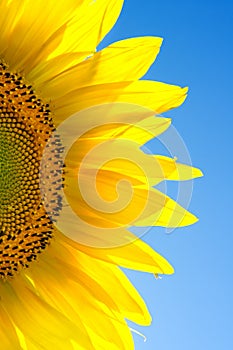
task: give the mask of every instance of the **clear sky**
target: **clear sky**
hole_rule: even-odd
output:
[[[195,180],[192,200],[189,209],[199,217],[200,221],[193,226],[178,229],[168,235],[162,228],[152,229],[144,238],[152,247],[168,259],[176,269],[175,274],[157,281],[150,275],[130,271],[128,275],[145,299],[153,316],[153,322],[150,328],[133,326],[147,337],[145,344],[140,336],[135,336],[136,350],[218,350],[233,349],[233,236],[232,223],[233,213],[232,198],[232,150],[233,116],[232,107],[233,97],[233,0],[214,1],[206,0],[126,0],[122,14],[113,30],[104,41],[104,45],[123,38],[144,35],[162,36],[165,40],[159,56],[145,78],[190,87],[189,97],[183,106],[165,115],[173,118],[173,124],[182,136],[190,152],[193,164],[200,167],[205,174],[204,178]],[[157,143],[151,143],[150,148],[156,153]]]

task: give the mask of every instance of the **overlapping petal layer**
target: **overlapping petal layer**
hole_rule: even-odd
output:
[[[170,121],[162,118],[149,117],[133,124],[108,124],[92,129],[81,137],[72,147],[66,159],[65,195],[71,207],[82,220],[93,226],[107,228],[137,226],[156,226],[175,227],[193,224],[198,219],[173,200],[152,187],[165,180],[189,180],[202,175],[201,171],[193,167],[177,163],[173,158],[149,155],[138,149],[142,144],[157,135],[168,127]],[[82,181],[85,187],[83,192]]]
[[[54,123],[58,126],[71,115],[89,107],[110,103],[136,104],[145,107],[149,113],[140,113],[135,109],[135,120],[130,123],[124,122],[124,114],[109,125],[105,119],[103,125],[92,128],[80,136],[66,157],[64,189],[69,205],[81,220],[78,227],[71,216],[61,214],[54,225],[54,240],[38,261],[31,263],[28,269],[23,270],[11,280],[0,283],[0,333],[1,345],[4,350],[74,350],[93,349],[134,350],[133,340],[126,319],[145,325],[150,324],[151,318],[144,302],[138,293],[119,268],[120,266],[156,274],[172,274],[174,269],[167,261],[146,244],[127,230],[132,225],[138,226],[159,225],[169,227],[188,225],[196,221],[196,217],[153,187],[164,180],[188,180],[202,175],[198,169],[177,162],[172,158],[142,153],[141,146],[167,129],[171,119],[152,116],[179,106],[186,98],[187,88],[156,82],[139,80],[147,71],[159,52],[162,38],[144,37],[122,40],[100,51],[95,49],[117,20],[124,0],[68,0],[64,1],[44,0],[1,0],[0,5],[0,59],[7,64],[12,72],[17,72],[31,85],[37,95],[47,103],[54,114]],[[96,188],[99,196],[107,205],[112,204],[112,212],[100,208],[92,192],[93,176],[96,176]],[[86,190],[85,195],[93,201],[89,204],[83,196],[82,188],[77,186],[77,173],[84,168]],[[59,232],[55,226],[60,224],[79,234],[80,240],[75,236],[76,242]],[[116,150],[122,150],[132,157],[112,159]],[[101,148],[103,143],[107,143],[106,151],[92,154],[91,150]],[[127,182],[117,189],[116,184],[123,178]],[[114,203],[123,192],[123,202]],[[112,228],[118,229],[112,237]],[[126,205],[119,210],[119,203]],[[77,121],[77,132],[80,125]],[[103,229],[101,236],[99,229]]]
[[[98,52],[84,61],[62,72],[58,64],[54,68],[54,62],[51,62],[51,66],[47,65],[46,69],[47,73],[47,80],[44,80],[44,74],[41,70],[36,74],[31,73],[30,79],[35,80],[35,86],[38,90],[42,90],[45,96],[62,96],[65,90],[68,93],[74,89],[79,89],[86,86],[92,86],[109,83],[136,80],[142,77],[150,67],[159,51],[162,42],[162,38],[150,37],[144,37],[140,38],[136,38],[128,39],[117,42]],[[58,72],[54,72],[56,68]],[[52,76],[48,76],[50,72]]]
[[[12,69],[17,69],[21,70],[27,74],[39,64],[40,64],[50,56],[50,58],[69,53],[80,53],[75,58],[70,56],[70,60],[67,60],[66,67],[75,62],[80,61],[80,57],[85,58],[89,54],[94,52],[96,47],[103,38],[109,31],[115,23],[121,10],[123,2],[122,0],[99,0],[95,1],[89,0],[70,0],[63,2],[56,3],[52,0],[41,0],[36,2],[29,0],[2,0],[0,7],[0,27],[1,35],[0,54],[8,63]]]
[[[168,84],[151,81],[139,81],[141,80],[133,82],[124,82],[103,84],[99,85],[86,87],[75,90],[58,98],[56,96],[52,96],[53,99],[52,104],[56,116],[55,123],[59,124],[69,116],[76,112],[92,106],[106,103],[119,102],[123,102],[143,106],[159,114],[177,107],[183,103],[186,98],[187,92],[187,88],[182,88]]]

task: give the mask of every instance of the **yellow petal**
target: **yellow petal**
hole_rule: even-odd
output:
[[[23,334],[16,325],[15,327],[15,330],[18,336],[19,342],[20,342],[21,350],[28,350],[28,347],[25,336]],[[33,349],[31,350],[35,350],[35,348],[32,343],[31,346],[30,350]]]
[[[202,172],[197,168],[176,162],[174,159],[168,157],[152,155],[148,155],[137,151],[137,156],[132,156],[131,161],[125,159],[121,160],[117,159],[106,162],[100,167],[101,163],[101,155],[98,159],[95,159],[87,165],[89,169],[89,176],[92,176],[93,181],[95,178],[95,171],[90,171],[98,165],[98,175],[102,178],[99,185],[97,179],[96,184],[97,188],[100,187],[110,186],[107,192],[111,189],[112,196],[114,197],[115,189],[117,182],[123,179],[128,181],[135,187],[145,189],[156,185],[165,180],[182,181],[193,179],[202,176]],[[69,160],[67,162],[67,167],[75,167],[75,171],[74,176],[77,175],[78,164],[82,162],[82,158],[76,157],[76,162]],[[97,143],[93,142],[92,146],[97,148]],[[104,195],[105,191],[97,190]],[[81,154],[83,155],[83,149],[81,146]],[[68,176],[72,173],[68,170]],[[129,152],[133,153],[129,147]],[[111,198],[111,194],[109,193],[110,197],[105,198]],[[104,159],[103,154],[102,159]],[[87,171],[86,175],[88,175]]]
[[[67,93],[71,91],[82,87],[107,83],[137,80],[145,74],[155,59],[159,51],[162,42],[162,38],[150,37],[140,37],[123,40],[110,45],[110,46],[98,52],[88,59],[74,67],[72,67],[63,73],[46,80],[41,84],[34,86],[39,90],[43,90],[43,93],[51,96],[55,95],[57,96],[63,94],[65,90]]]
[[[55,115],[55,123],[58,124],[74,113],[92,106],[106,103],[119,102],[123,102],[142,106],[151,110],[158,114],[169,110],[178,106],[184,102],[187,92],[187,88],[181,88],[177,86],[151,81],[136,81],[134,82],[128,82],[112,83],[87,87],[75,90],[70,93],[58,98],[54,95],[50,96],[52,100],[51,105],[53,107]]]
[[[73,11],[73,15],[67,26],[67,29],[59,46],[51,53],[50,58],[69,52],[94,52],[97,46],[104,37],[111,29],[115,23],[121,11],[123,3],[123,0],[88,0],[83,2],[82,6]]]
[[[113,300],[119,312],[125,317],[136,323],[147,325],[151,322],[151,318],[144,302],[136,290],[123,273],[118,267],[112,265],[93,258],[74,249],[72,249],[67,245],[68,248],[75,258],[74,266],[78,266],[77,264],[79,261],[79,269],[85,273],[84,276],[83,285],[87,284],[86,280],[86,276],[91,277],[97,284],[101,284],[101,286]],[[92,289],[95,295],[97,291],[96,289]],[[100,300],[98,295],[95,297]],[[92,268],[94,264],[95,269]],[[115,292],[117,288],[118,293]],[[102,302],[104,302],[103,298]]]
[[[87,345],[88,344],[83,337],[83,335],[76,325],[72,324],[65,316],[57,311],[43,300],[35,293],[30,290],[24,280],[21,280],[19,275],[14,280],[1,286],[1,295],[5,310],[10,315],[11,319],[18,328],[25,336],[25,340],[30,339],[33,343],[38,344],[46,350],[54,349],[63,350],[63,349],[72,350],[72,347],[70,343],[70,339],[76,339],[80,343]]]
[[[188,225],[197,221],[196,217],[189,213],[180,206],[160,192],[149,187],[166,179],[181,179],[185,180],[190,179],[201,174],[199,170],[182,164],[178,164],[173,160],[167,157],[153,157],[142,152],[135,144],[128,140],[120,139],[99,144],[94,140],[84,138],[83,142],[78,141],[73,154],[69,154],[66,160],[66,165],[65,184],[64,191],[69,204],[78,217],[85,222],[93,227],[106,228],[110,228],[136,226],[159,226],[174,227]],[[59,221],[63,220],[60,215]]]
[[[11,320],[11,319],[4,309],[1,303],[0,308],[0,324],[1,322],[0,333],[1,345],[2,349],[10,349],[21,350],[21,348],[17,333],[16,332],[15,328]]]
[[[68,244],[84,253],[97,259],[111,263],[115,265],[135,270],[138,270],[155,274],[172,274],[174,271],[173,267],[169,263],[169,262],[156,252],[148,245],[140,239],[128,231],[126,236],[125,234],[124,245],[107,248],[95,248],[87,245],[83,245],[71,240],[66,237],[62,235],[62,239]],[[57,235],[61,235],[61,233],[57,232]]]
[[[65,194],[68,202],[72,209],[81,220],[91,226],[106,229],[108,228],[127,227],[131,226],[144,210],[147,200],[147,191],[136,188],[132,188],[127,182],[120,182],[116,191],[116,183],[109,182],[103,189],[100,184],[104,185],[104,182],[98,181],[98,187],[96,193],[93,193],[93,181],[92,177],[86,178],[86,187],[85,198],[83,198],[82,193],[79,188],[75,187],[77,180],[74,178],[66,180]],[[154,208],[147,208],[147,212],[143,217],[150,216],[155,210],[156,214],[160,211],[163,203],[158,202]],[[101,192],[98,197],[98,190],[101,189]],[[118,183],[122,179],[117,179]],[[61,216],[58,221],[61,222]]]
[[[101,120],[98,119],[98,114],[92,114],[95,117],[94,126],[97,122],[98,127],[93,127],[87,123],[87,131],[79,137],[77,136],[76,143],[72,141],[73,134],[68,134],[67,144],[70,136],[72,147],[70,148],[65,160],[66,166],[66,172],[67,176],[77,176],[78,170],[81,164],[85,165],[90,169],[98,169],[111,172],[124,174],[124,177],[137,178],[142,175],[140,171],[135,173],[135,166],[132,172],[131,166],[134,162],[146,170],[147,177],[157,178],[161,179],[165,174],[162,168],[161,161],[154,156],[148,155],[138,149],[148,141],[162,133],[170,126],[171,120],[167,118],[153,117],[145,117],[138,115],[130,118],[128,122],[122,122],[121,119],[124,120],[124,116],[116,116],[115,120],[119,119],[118,123],[109,121],[107,114],[105,122],[103,118],[103,114],[100,115]],[[115,158],[119,159],[112,164],[106,164],[106,162]],[[125,162],[128,157],[129,168],[125,166]],[[79,117],[79,129],[82,128],[81,124],[82,122]],[[156,179],[152,184],[156,184]],[[133,119],[136,122],[133,124]],[[119,160],[122,158],[122,162]],[[174,170],[172,169],[169,173]]]
[[[141,196],[147,198],[146,207],[140,218],[134,221],[134,226],[159,226],[168,227],[172,228],[185,226],[193,224],[198,221],[197,217],[189,212],[175,201],[156,189],[150,189],[150,191],[142,190]]]
[[[171,119],[167,118],[151,116],[152,117],[145,118],[139,121],[135,121],[135,125],[118,121],[117,123],[112,123],[101,125],[101,126],[90,130],[86,133],[80,137],[79,141],[78,149],[83,148],[81,147],[87,148],[89,143],[93,143],[93,148],[100,142],[108,141],[111,139],[123,139],[133,141],[140,146],[144,145],[148,141],[164,132],[171,124]],[[88,148],[91,149],[91,147]]]
[[[49,54],[54,50],[61,41],[65,31],[67,22],[72,15],[72,11],[80,5],[77,1],[71,0],[64,2],[61,1],[55,5],[54,0],[45,0],[34,2],[32,7],[31,2],[26,0],[15,0],[4,3],[3,10],[0,15],[0,29],[1,33],[0,54],[10,66],[14,70],[19,70],[27,73],[40,62],[46,59]]]
[[[36,289],[45,299],[60,311],[67,315],[75,324],[76,322],[77,314],[74,318],[74,311],[68,313],[68,307],[67,302],[69,303],[72,310],[76,310],[75,304],[79,303],[78,309],[83,308],[83,298],[80,294],[80,285],[85,288],[84,294],[95,302],[98,301],[112,311],[112,319],[116,313],[137,323],[144,325],[149,325],[151,318],[144,302],[136,290],[119,268],[113,265],[94,258],[85,254],[62,241],[57,239],[43,260],[27,273],[33,281]],[[59,304],[54,302],[55,293],[57,294],[56,301],[60,301]],[[69,262],[67,262],[67,256],[69,256]],[[65,301],[60,300],[64,296]],[[118,292],[116,296],[116,288]]]
[[[154,157],[158,163],[161,168],[164,175],[164,179],[169,180],[177,180],[179,181],[184,180],[188,180],[196,178],[203,176],[203,175],[200,169],[194,167],[179,163],[174,159],[167,157],[158,155],[154,156]]]
[[[87,330],[95,349],[107,348],[112,341],[112,349],[133,349],[132,344],[132,338],[128,328],[124,320],[124,314],[129,315],[145,323],[143,316],[147,316],[143,303],[138,296],[136,301],[132,301],[128,293],[133,290],[128,291],[120,284],[126,280],[116,280],[114,273],[116,268],[111,270],[111,265],[98,261],[79,252],[75,252],[71,247],[65,249],[63,244],[54,243],[46,257],[44,254],[41,262],[28,271],[28,273],[33,281],[38,294],[49,304],[65,315],[75,324],[81,320],[82,323]],[[130,304],[124,308],[125,302],[117,304],[115,298],[115,289],[111,284],[112,281],[119,288],[119,292],[121,296],[127,297]],[[69,262],[67,262],[67,256],[69,256]],[[89,345],[88,349],[93,349]]]
[[[86,51],[84,52],[75,52],[65,53],[61,55],[55,57],[48,60],[43,60],[30,70],[26,76],[27,80],[33,83],[34,88],[40,90],[39,86],[44,82],[51,79],[65,71],[69,66],[74,65],[84,60],[88,56],[89,56],[93,53]],[[69,87],[69,82],[68,85]]]

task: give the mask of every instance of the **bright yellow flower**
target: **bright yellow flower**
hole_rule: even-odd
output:
[[[133,340],[125,319],[147,326],[151,319],[143,300],[119,268],[120,266],[156,274],[171,274],[173,269],[167,261],[127,230],[131,226],[159,226],[172,227],[192,224],[197,218],[152,186],[164,180],[185,180],[201,176],[201,171],[178,163],[168,157],[145,155],[139,146],[166,130],[170,124],[170,119],[152,116],[178,106],[184,101],[188,89],[156,82],[139,80],[146,72],[158,54],[162,38],[147,37],[128,39],[113,44],[97,53],[95,48],[115,23],[122,7],[123,0],[68,0],[64,1],[44,0],[0,0],[0,99],[1,103],[0,134],[0,212],[1,237],[0,242],[0,335],[1,349],[8,350],[27,349],[31,350],[112,349],[134,349]],[[75,128],[70,128],[70,138],[77,133],[77,139],[63,158],[65,145],[59,131],[63,131],[70,116],[76,113]],[[113,208],[110,213],[98,206],[98,201],[92,205],[83,198],[83,192],[92,199],[92,174],[96,175],[96,190],[105,203],[111,203]],[[131,194],[128,184],[122,184],[124,208],[118,206],[116,184],[123,178],[131,182]],[[82,170],[84,175],[81,180],[83,186],[77,186],[77,173]],[[120,159],[115,156],[115,149],[125,152],[126,156]],[[79,225],[73,222],[71,212],[80,218]],[[98,150],[97,156],[89,154],[92,149]],[[130,202],[126,201],[129,194],[133,195]],[[89,115],[85,109],[91,107]]]

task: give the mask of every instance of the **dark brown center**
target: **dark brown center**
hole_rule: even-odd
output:
[[[53,135],[55,130],[51,113],[48,105],[43,103],[35,94],[31,86],[26,83],[22,77],[9,71],[5,64],[0,62],[0,277],[5,279],[13,275],[23,267],[28,267],[29,262],[36,259],[39,253],[47,247],[53,235],[53,225],[51,217],[57,217],[61,204],[59,192],[62,185],[62,173],[63,165],[59,155],[62,148],[58,137]],[[53,141],[50,145],[47,169],[41,180],[41,161],[46,144],[50,137],[53,137]],[[49,209],[44,207],[40,189],[41,181],[49,186],[46,195],[46,203],[50,202]]]

